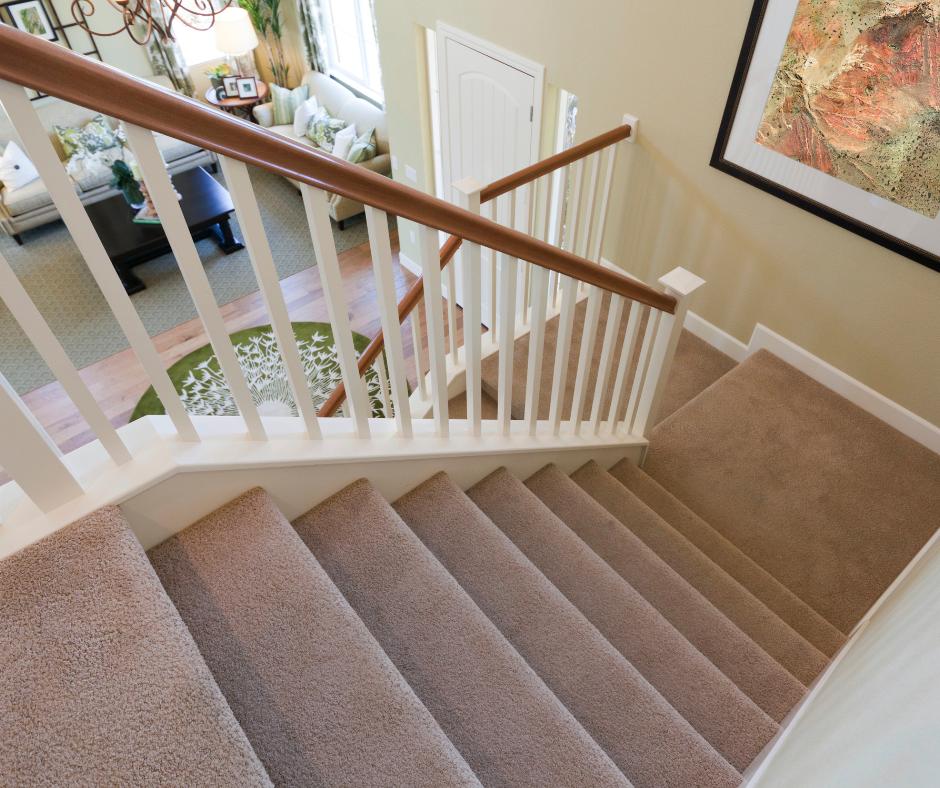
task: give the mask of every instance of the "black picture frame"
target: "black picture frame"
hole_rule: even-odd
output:
[[[11,25],[28,34],[34,35],[48,41],[58,41],[59,37],[56,31],[56,26],[43,0],[16,0],[12,2],[4,3],[3,7],[8,13]],[[23,14],[29,10],[33,10],[35,21],[42,29],[42,33],[32,30],[27,23],[28,18]]]
[[[259,90],[256,78],[252,76],[246,77],[238,77],[237,81],[238,91],[238,98],[243,99],[259,98]]]
[[[770,0],[756,0],[752,9],[746,30],[743,44],[734,73],[728,99],[722,116],[718,134],[710,162],[710,166],[747,183],[761,190],[839,226],[935,271],[940,272],[940,256],[930,252],[846,214],[809,198],[728,160],[725,155],[746,80],[750,70],[760,32]]]

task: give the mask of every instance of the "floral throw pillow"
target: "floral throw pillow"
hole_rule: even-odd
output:
[[[77,154],[85,155],[116,147],[121,147],[121,141],[103,114],[99,114],[81,128],[65,127],[54,125],[53,129],[60,142],[67,157],[71,158]]]
[[[307,137],[319,148],[327,152],[332,152],[336,135],[346,127],[345,121],[332,118],[324,107],[320,107],[311,120],[307,130]]]
[[[376,142],[374,134],[374,129],[369,129],[367,132],[356,138],[346,156],[346,160],[352,163],[360,163],[372,159],[376,156]]]

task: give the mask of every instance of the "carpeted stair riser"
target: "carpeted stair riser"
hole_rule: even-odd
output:
[[[687,406],[662,423],[654,433],[645,466],[647,473],[842,632],[848,634],[936,530],[940,503],[940,457],[765,350],[757,352]]]
[[[805,687],[768,655],[632,533],[556,466],[550,464],[527,480],[526,484],[557,516],[577,533],[591,548],[640,593],[696,647],[774,720],[780,722],[805,692]]]
[[[637,788],[694,788],[698,786],[738,786],[741,776],[689,725],[443,472],[439,473],[393,504],[396,511],[546,684]]]
[[[266,493],[257,487],[148,552],[152,563],[186,623],[253,746],[277,787],[299,788],[314,785],[355,787],[367,785],[455,786],[480,786],[472,772]]]
[[[185,627],[117,505],[98,510],[0,562],[0,782],[5,788],[130,786],[149,788],[168,786],[270,788],[271,783]]]
[[[743,771],[779,729],[776,724],[662,617],[652,606],[571,531],[524,484],[503,467],[467,491],[468,496],[535,566],[568,598],[605,637],[724,758],[739,771]]]
[[[728,618],[733,623],[804,685],[811,683],[828,662],[827,658],[779,618],[595,462],[591,461],[570,476],[578,485],[639,538],[664,561]]]
[[[845,641],[846,637],[808,605],[752,560],[653,479],[625,458],[610,469],[609,473],[688,540],[826,656],[832,657]]]
[[[626,787],[629,782],[402,520],[366,480],[359,480],[296,520],[294,527],[486,788],[533,788],[551,785],[591,788]]]

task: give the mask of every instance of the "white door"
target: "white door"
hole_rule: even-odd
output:
[[[538,147],[544,68],[444,25],[438,24],[438,52],[441,122],[442,161],[444,192],[456,204],[458,195],[449,187],[453,182],[472,176],[488,184],[538,161]],[[457,303],[462,301],[462,279],[457,269]],[[489,324],[488,305],[490,299],[484,296],[484,323]],[[483,207],[483,215],[496,218],[491,205]],[[517,202],[517,224],[522,221],[522,204]],[[484,249],[484,264],[488,266],[488,255]],[[491,278],[483,275],[484,283]]]

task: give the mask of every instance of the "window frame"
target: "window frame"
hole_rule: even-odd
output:
[[[333,20],[332,9],[332,0],[326,0],[322,5],[326,31],[330,76],[334,77],[384,105],[384,89],[382,85],[380,64],[378,74],[372,74],[368,57],[366,53],[367,42],[365,41],[361,4],[362,0],[337,0],[352,3],[354,8],[359,45],[362,70],[366,77],[366,82],[340,65],[336,41],[336,28]],[[368,82],[374,77],[380,87],[377,89]],[[372,18],[364,21],[371,26]]]

